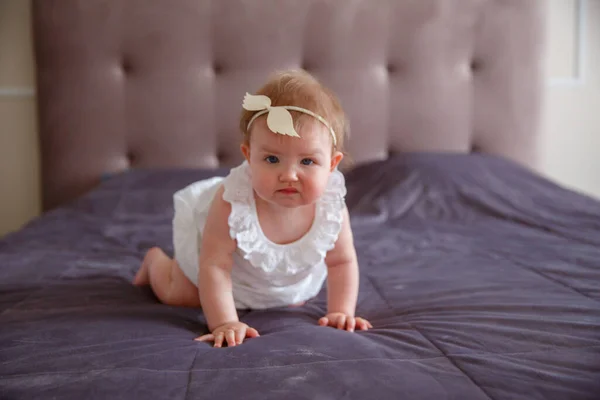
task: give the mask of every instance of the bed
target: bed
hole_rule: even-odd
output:
[[[502,0],[376,0],[179,0],[175,2],[130,0],[33,0],[33,9],[44,214],[0,241],[0,398],[7,399],[518,399],[600,399],[600,202],[559,186],[535,173],[542,85],[544,1]],[[270,72],[284,68],[304,68],[336,90],[350,117],[349,151],[354,161],[344,167],[348,190],[347,199],[361,270],[358,312],[374,323],[371,331],[351,333],[316,326],[325,308],[326,289],[303,307],[242,312],[241,319],[260,330],[262,336],[232,348],[216,349],[192,339],[208,331],[201,310],[161,305],[148,288],[133,287],[130,282],[146,250],[157,244],[171,252],[172,193],[190,182],[224,174],[241,160],[237,122],[242,94],[256,89]]]

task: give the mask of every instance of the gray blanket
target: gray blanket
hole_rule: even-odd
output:
[[[171,251],[172,193],[190,182],[228,171],[133,171],[104,181],[97,189],[69,205],[48,213],[0,242],[0,399],[445,399],[600,399],[600,203],[552,184],[511,163],[491,156],[414,154],[358,167],[347,175],[349,206],[361,270],[358,313],[368,318],[376,328],[368,332],[349,333],[316,325],[326,306],[326,289],[304,307],[243,312],[240,318],[258,329],[262,335],[237,347],[219,349],[191,340],[208,330],[200,310],[161,305],[148,288],[133,287],[130,282],[146,249],[157,244]]]

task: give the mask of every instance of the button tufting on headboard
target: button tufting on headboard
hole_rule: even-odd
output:
[[[303,61],[299,67],[300,68],[312,74],[314,71],[314,66],[310,63],[306,61]]]
[[[129,168],[161,167],[210,168],[233,165],[241,161],[238,121],[243,93],[257,89],[274,70],[300,65],[336,92],[350,119],[351,134],[347,144],[352,159],[359,162],[381,159],[390,154],[409,151],[470,151],[473,142],[481,149],[531,164],[539,113],[544,0],[466,1],[430,0],[409,1],[389,0],[304,0],[300,1],[190,0],[134,2],[63,0],[59,1],[33,0],[33,20],[37,78],[36,98],[38,102],[44,209],[52,208],[92,188],[102,174]]]
[[[129,58],[124,57],[121,62],[121,69],[124,75],[130,75],[132,71],[133,67],[131,62]]]
[[[220,149],[217,153],[216,157],[218,161],[219,165],[223,165],[224,163],[226,166],[230,157],[230,153],[227,152],[227,151]]]
[[[480,59],[472,59],[470,63],[470,67],[471,71],[476,72],[480,71],[482,69],[483,63]]]
[[[129,166],[129,167],[133,166],[136,162],[136,156],[132,151],[128,151],[126,154],[127,163]]]

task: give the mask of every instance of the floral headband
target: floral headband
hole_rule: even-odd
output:
[[[243,109],[250,111],[258,111],[250,120],[247,126],[248,130],[256,118],[268,112],[267,121],[267,126],[272,132],[294,137],[300,137],[294,128],[292,117],[288,110],[298,111],[314,117],[327,127],[331,135],[334,146],[338,143],[333,129],[325,119],[319,115],[307,109],[294,106],[278,106],[272,107],[270,98],[263,95],[253,95],[246,93],[243,102]]]

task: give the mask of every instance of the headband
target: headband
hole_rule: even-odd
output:
[[[267,121],[267,126],[272,132],[294,137],[300,137],[294,128],[292,117],[288,110],[298,111],[314,117],[327,127],[331,135],[334,146],[337,144],[335,133],[333,129],[325,119],[319,115],[307,109],[294,106],[278,106],[272,107],[270,98],[263,95],[253,95],[246,93],[243,102],[243,109],[250,111],[257,111],[250,120],[247,126],[248,131],[256,118],[268,112]]]

